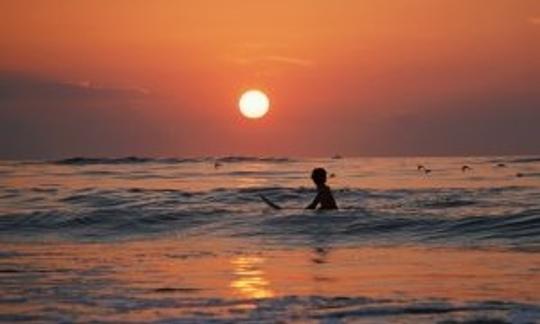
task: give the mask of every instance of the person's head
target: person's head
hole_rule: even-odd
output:
[[[327,179],[327,174],[325,169],[323,168],[314,168],[312,172],[311,177],[313,181],[317,186],[321,186],[325,184]]]

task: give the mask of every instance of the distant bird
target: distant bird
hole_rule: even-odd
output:
[[[507,165],[503,163],[499,163],[495,165],[497,166],[495,167],[503,168],[507,167]]]
[[[421,171],[427,169],[422,165],[418,165],[417,168],[418,171]]]
[[[473,169],[467,165],[463,165],[465,166],[462,166],[461,171],[462,169],[462,172],[470,171]]]
[[[519,178],[524,177],[524,174],[522,173],[517,173],[516,176],[517,177]]]
[[[217,169],[221,167],[222,165],[223,164],[217,161],[214,163],[214,168]]]
[[[331,178],[335,178],[336,176],[336,174],[335,173],[331,173],[329,177]]]
[[[340,154],[336,154],[331,158],[334,159],[343,159],[343,156],[339,155]]]
[[[429,169],[424,168],[424,173],[427,174],[431,173],[432,171],[433,170]]]

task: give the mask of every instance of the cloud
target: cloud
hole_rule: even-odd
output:
[[[279,63],[295,65],[307,67],[311,66],[315,63],[313,61],[309,60],[291,57],[281,56],[268,56],[261,59],[271,62],[275,62]]]
[[[282,43],[256,42],[246,42],[248,43],[235,44],[231,49],[231,54],[225,58],[225,60],[244,66],[269,64],[285,66],[290,66],[303,67],[305,68],[313,66],[316,62],[311,59],[284,54],[277,54],[280,53],[286,53],[290,47]]]
[[[117,86],[115,87],[99,85],[87,80],[81,81],[69,81],[62,83],[69,86],[73,86],[81,88],[93,90],[98,91],[104,91],[123,92],[132,92],[137,94],[146,95],[150,94],[150,90],[146,88],[138,87],[126,87],[128,86],[120,87]]]
[[[246,51],[275,50],[280,50],[288,48],[287,44],[283,43],[275,42],[245,42],[243,43],[237,44],[234,46],[237,50]]]
[[[0,71],[0,158],[43,158],[70,155],[87,155],[118,154],[136,152],[149,141],[160,142],[158,125],[161,125],[149,112],[152,98],[139,89],[133,88],[95,86],[88,82],[64,82],[18,73]]]
[[[314,65],[314,61],[306,59],[294,57],[274,55],[267,55],[269,56],[264,56],[253,58],[237,58],[233,60],[236,64],[243,65],[251,65],[268,63],[272,63],[302,67],[310,67]]]
[[[379,147],[374,148],[375,154],[392,155],[463,155],[508,154],[537,154],[540,147],[540,130],[534,121],[540,120],[540,110],[536,108],[540,103],[540,98],[533,94],[528,95],[514,96],[502,94],[489,99],[475,98],[470,98],[461,102],[452,102],[420,112],[414,112],[390,117],[376,122],[377,128],[373,128],[370,138],[377,138],[381,141]]]
[[[85,100],[116,99],[120,98],[127,99],[136,99],[148,95],[149,91],[143,88],[129,87],[114,87],[97,85],[89,81],[65,82],[50,80],[42,77],[7,71],[0,71],[0,101],[15,100],[30,100],[33,98],[38,98],[56,100]]]

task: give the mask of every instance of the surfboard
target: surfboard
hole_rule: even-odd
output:
[[[274,203],[264,196],[265,195],[259,194],[260,197],[266,204],[272,208],[278,210],[283,208]]]

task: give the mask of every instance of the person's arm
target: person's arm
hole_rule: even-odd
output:
[[[315,209],[320,202],[320,192],[318,192],[316,196],[312,202],[312,203],[307,206],[306,209]]]

